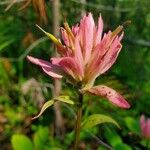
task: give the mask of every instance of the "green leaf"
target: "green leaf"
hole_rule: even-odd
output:
[[[121,144],[117,144],[115,147],[115,150],[132,150],[132,148],[128,145],[123,143],[119,143]]]
[[[132,150],[130,146],[130,145],[125,144],[122,139],[121,137],[116,131],[109,128],[106,128],[105,131],[104,135],[110,145],[116,150]]]
[[[104,135],[108,142],[108,143],[114,147],[119,144],[123,144],[121,137],[118,135],[116,131],[109,128],[106,128],[105,131]]]
[[[38,150],[44,150],[47,145],[48,145],[49,139],[49,131],[47,127],[39,127],[38,131],[36,132],[34,136],[34,140],[32,141],[34,141],[35,149]]]
[[[14,42],[14,40],[8,40],[10,41],[6,41],[2,43],[0,43],[0,52],[5,48],[10,45],[10,44]]]
[[[105,123],[112,123],[116,125],[116,126],[120,128],[117,122],[113,119],[105,115],[97,114],[93,114],[95,115],[92,115],[87,118],[83,121],[82,126],[81,124],[82,129],[87,129],[92,127],[98,124]]]
[[[133,132],[139,134],[140,132],[140,127],[139,120],[135,118],[131,117],[126,117],[125,120],[127,127]]]
[[[61,101],[66,103],[71,104],[73,105],[74,103],[72,100],[71,101],[69,96],[61,95],[63,96],[56,97],[55,100]]]
[[[54,104],[54,100],[50,100],[46,102],[43,106],[40,112],[37,116],[36,116],[31,119],[35,119],[41,116],[42,114],[46,109]]]
[[[150,150],[150,146],[149,141],[150,143],[149,139],[142,139],[140,142],[141,145],[148,148],[148,150]]]
[[[14,150],[34,150],[33,145],[31,141],[27,136],[19,134],[15,134],[14,136],[13,134],[11,141],[13,149]]]
[[[50,147],[51,150],[62,150],[62,148],[56,147]]]

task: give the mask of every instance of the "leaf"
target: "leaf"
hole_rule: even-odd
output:
[[[10,44],[14,42],[14,40],[8,40],[10,41],[6,41],[2,43],[0,43],[0,52],[5,48],[10,45]]]
[[[83,121],[82,126],[81,124],[82,129],[87,129],[92,127],[98,124],[105,123],[112,123],[116,125],[116,126],[120,128],[117,122],[113,119],[105,115],[97,114],[93,114],[95,115],[92,115],[87,118],[85,118],[87,119]]]
[[[46,102],[43,106],[40,112],[37,116],[36,116],[31,119],[35,119],[41,116],[42,114],[46,109],[54,104],[54,100],[50,100]]]
[[[128,145],[123,143],[119,143],[121,144],[117,144],[115,147],[115,150],[122,150],[120,149],[125,150],[132,150],[132,148]]]
[[[75,103],[71,100],[70,100],[69,96],[61,95],[63,96],[56,97],[55,100],[61,101],[66,103],[74,105],[73,104]]]
[[[131,147],[123,142],[122,138],[121,137],[116,131],[109,128],[106,128],[105,131],[104,136],[110,145],[116,150],[131,150]]]
[[[31,141],[27,136],[19,134],[15,134],[14,136],[13,134],[11,141],[13,149],[14,150],[34,150],[33,145]]]
[[[49,131],[47,127],[41,127],[41,125],[36,133],[35,133],[33,141],[34,141],[35,149],[38,150],[44,150],[44,147],[48,145],[49,139]]]
[[[130,130],[131,131],[137,134],[141,133],[140,132],[140,126],[139,121],[135,118],[131,117],[127,117],[123,120],[125,120],[127,126]]]
[[[104,138],[105,137],[107,139],[108,143],[114,147],[119,144],[123,144],[122,140],[120,136],[121,135],[118,135],[116,131],[109,128],[105,128]]]

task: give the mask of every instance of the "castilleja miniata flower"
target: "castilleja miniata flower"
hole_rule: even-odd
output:
[[[93,18],[91,13],[87,14],[81,19],[80,24],[75,25],[70,28],[67,22],[64,23],[64,27],[60,28],[62,37],[63,43],[51,34],[45,31],[39,27],[54,43],[56,45],[58,53],[60,54],[60,58],[52,58],[48,61],[43,60],[29,56],[27,56],[28,60],[35,64],[40,66],[43,70],[46,73],[50,76],[54,78],[60,78],[64,77],[70,81],[71,83],[76,84],[80,83],[81,87],[80,91],[84,93],[88,93],[97,95],[105,97],[114,104],[120,107],[125,108],[129,108],[130,106],[126,100],[118,93],[114,90],[104,85],[94,86],[94,82],[96,78],[104,73],[113,65],[117,58],[122,46],[120,42],[122,39],[124,33],[122,32],[123,26],[118,26],[113,32],[111,31],[103,35],[103,21],[101,16],[99,17],[97,26],[96,26]]]

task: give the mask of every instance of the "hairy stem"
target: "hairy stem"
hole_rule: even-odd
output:
[[[82,110],[82,106],[83,96],[80,92],[79,94],[79,104],[77,108],[77,116],[75,126],[75,137],[74,150],[77,150],[78,148],[80,137],[80,128],[81,124]]]

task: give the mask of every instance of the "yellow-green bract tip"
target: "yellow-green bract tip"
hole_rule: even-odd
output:
[[[51,34],[42,29],[39,25],[36,24],[37,27],[49,37],[57,46],[62,46],[61,42],[54,36]]]

